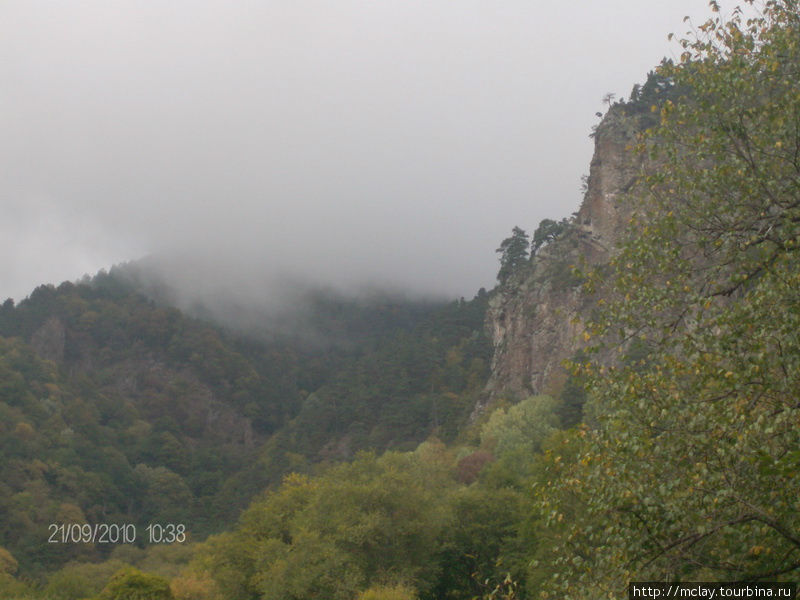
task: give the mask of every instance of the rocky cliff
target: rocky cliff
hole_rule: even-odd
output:
[[[504,395],[520,397],[534,393],[557,394],[567,377],[561,363],[573,356],[583,345],[583,322],[599,298],[589,296],[572,270],[576,266],[592,266],[607,262],[629,218],[630,210],[620,198],[633,184],[644,163],[631,148],[642,120],[627,116],[623,104],[611,108],[597,128],[594,136],[595,146],[585,195],[581,207],[558,238],[539,250],[526,268],[516,273],[504,284],[495,289],[489,303],[486,326],[494,349],[491,376],[487,386],[487,399]]]

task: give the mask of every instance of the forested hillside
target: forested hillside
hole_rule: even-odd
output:
[[[758,15],[738,10],[725,20],[715,14],[685,39],[680,60],[665,61],[631,97],[612,106],[595,134],[597,145],[626,137],[625,175],[615,179],[608,164],[592,173],[615,181],[602,213],[583,208],[571,219],[543,222],[530,239],[519,226],[500,245],[498,288],[446,306],[378,298],[359,302],[323,293],[309,299],[316,343],[283,337],[251,339],[150,301],[113,273],[84,284],[40,288],[18,307],[6,302],[0,313],[1,465],[0,596],[17,599],[342,600],[625,598],[631,581],[797,581],[800,567],[800,108],[800,6],[792,0],[766,1]],[[95,523],[136,522],[138,539],[128,544],[46,543],[49,523]],[[496,332],[500,318],[529,342],[517,361]],[[495,344],[493,359],[483,328],[487,304],[493,307],[486,324]],[[144,531],[159,524],[159,540]]]
[[[191,536],[197,540],[230,524],[255,493],[277,482],[288,471],[311,472],[326,462],[349,459],[357,450],[413,447],[432,433],[451,440],[468,416],[485,379],[489,356],[481,331],[486,297],[451,304],[397,300],[387,297],[356,301],[320,291],[307,298],[303,318],[316,340],[275,337],[267,342],[232,333],[146,299],[117,274],[100,274],[87,283],[40,287],[17,306],[7,301],[0,310],[0,347],[2,434],[1,546],[11,551],[24,575],[40,573],[72,559],[99,559],[113,549],[111,545],[48,544],[50,523],[190,523]]]

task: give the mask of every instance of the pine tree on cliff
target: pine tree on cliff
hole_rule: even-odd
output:
[[[512,235],[501,242],[500,247],[495,251],[501,254],[500,261],[501,266],[497,276],[498,281],[502,284],[505,283],[512,274],[528,263],[529,235],[522,229],[515,226],[512,231]]]

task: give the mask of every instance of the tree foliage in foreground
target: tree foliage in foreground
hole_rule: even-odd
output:
[[[436,462],[420,460],[419,454],[388,454],[379,459],[365,454],[352,463],[335,467],[316,480],[298,475],[289,476],[278,491],[253,504],[243,516],[236,531],[210,540],[203,567],[213,574],[225,596],[240,598],[309,598],[316,597],[351,599],[360,591],[375,585],[394,585],[410,581],[419,586],[432,586],[437,573],[436,549],[438,539],[449,519],[442,500],[448,486],[448,476]]]
[[[97,598],[97,600],[174,600],[168,581],[161,577],[145,573],[132,568],[126,568],[115,574],[107,585]]]
[[[544,597],[574,598],[623,595],[628,580],[717,580],[796,579],[800,569],[800,262],[800,17],[797,1],[766,1],[758,17],[748,19],[738,9],[728,21],[715,17],[698,28],[696,37],[682,41],[685,51],[679,64],[664,63],[659,72],[692,93],[664,104],[659,125],[642,138],[641,150],[650,153],[655,169],[641,179],[631,235],[611,265],[612,299],[589,327],[602,346],[619,349],[620,361],[600,366],[588,359],[582,366],[601,425],[584,436],[582,451],[555,491],[541,494],[548,524],[561,527],[572,506],[580,506],[554,543],[553,574],[544,585]],[[634,342],[647,352],[625,357]]]
[[[315,478],[292,473],[281,486],[254,503],[242,516],[235,531],[208,539],[193,568],[212,576],[223,597],[264,600],[322,598],[349,600],[356,598],[406,598],[467,600],[490,592],[501,580],[523,560],[519,551],[517,524],[522,520],[524,494],[511,489],[480,485],[459,485],[453,476],[455,457],[441,442],[430,441],[407,453],[389,452],[380,457],[363,453],[351,463],[334,466]]]

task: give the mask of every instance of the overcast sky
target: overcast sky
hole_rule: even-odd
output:
[[[580,203],[581,174],[587,173],[593,145],[588,135],[607,92],[626,95],[663,56],[679,52],[666,34],[686,32],[685,14],[700,22],[709,14],[705,0],[452,0],[72,1],[2,0],[0,14],[0,297],[24,298],[38,283],[56,283],[149,254],[166,255],[228,285],[285,273],[323,283],[392,285],[405,289],[471,297],[480,286],[492,287],[497,268],[495,249],[515,224],[532,231],[541,219],[567,217]]]

